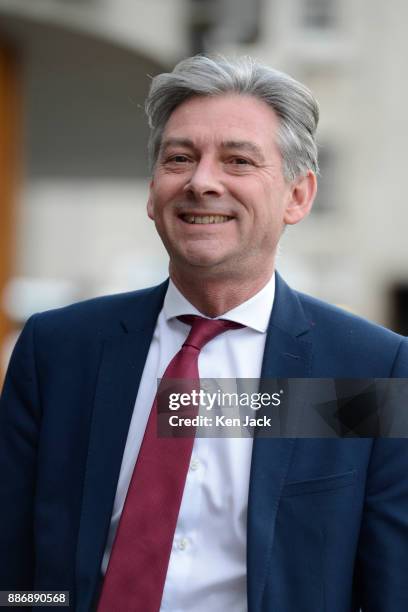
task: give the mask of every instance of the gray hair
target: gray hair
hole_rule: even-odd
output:
[[[276,143],[282,156],[284,177],[289,181],[306,174],[309,169],[318,172],[317,149],[315,134],[319,117],[318,103],[307,87],[286,74],[261,64],[246,56],[235,59],[230,59],[220,56],[212,58],[198,55],[179,62],[171,73],[163,73],[153,78],[145,106],[151,132],[149,142],[149,159],[152,170],[157,159],[165,126],[171,114],[182,102],[194,96],[214,96],[230,93],[251,95],[266,102],[278,116],[280,123]]]

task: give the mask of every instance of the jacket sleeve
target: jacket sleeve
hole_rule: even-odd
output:
[[[32,590],[35,564],[33,535],[34,529],[34,508],[37,452],[40,418],[40,402],[35,363],[35,315],[27,323],[18,340],[11,359],[0,401],[0,590]]]
[[[408,438],[377,438],[374,443],[368,473],[364,513],[361,529],[356,569],[360,603],[362,612],[407,612],[408,606]],[[401,343],[392,371],[392,377],[408,378],[408,340],[404,339]],[[408,402],[404,401],[404,406],[397,407],[400,410],[408,410]]]
[[[408,574],[408,439],[384,439],[378,438],[374,443],[370,464],[370,469],[367,483],[365,505],[360,535],[357,563],[357,582],[362,612],[406,612],[408,608],[408,583],[406,578]]]

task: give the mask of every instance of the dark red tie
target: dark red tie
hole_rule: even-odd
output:
[[[157,423],[159,388],[150,415],[125,502],[113,546],[98,606],[98,612],[159,612],[175,530],[194,441],[194,435],[177,437],[158,437]],[[192,326],[187,339],[167,367],[162,379],[165,383],[167,379],[185,379],[190,389],[198,386],[199,377],[198,366],[199,353],[206,343],[227,330],[241,328],[242,324],[220,319],[213,320],[193,315],[185,315],[178,319]],[[162,412],[162,398],[159,403]]]

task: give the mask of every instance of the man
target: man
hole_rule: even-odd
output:
[[[147,209],[170,256],[170,282],[151,289],[98,299],[32,317],[24,329],[13,355],[1,401],[1,471],[2,475],[0,589],[70,590],[71,609],[128,612],[228,610],[258,612],[402,612],[408,610],[408,443],[399,439],[357,439],[201,438],[164,441],[157,438],[156,379],[161,377],[210,378],[383,378],[408,376],[408,340],[289,288],[275,271],[276,249],[285,226],[299,223],[310,211],[316,190],[317,152],[314,137],[318,119],[318,106],[308,89],[286,75],[245,59],[232,61],[194,56],[154,79],[146,106],[152,130],[150,150],[154,166]],[[175,478],[179,498],[159,477],[167,470],[167,478]]]

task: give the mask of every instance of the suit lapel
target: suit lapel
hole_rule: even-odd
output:
[[[268,573],[269,563],[273,542],[275,524],[281,492],[287,475],[295,442],[294,438],[264,438],[256,436],[254,440],[251,469],[248,511],[247,563],[248,579],[248,612],[258,612],[261,608],[262,597]],[[310,327],[297,296],[284,282],[277,273],[274,305],[268,329],[261,375],[261,379],[302,378],[310,376],[311,370],[311,344],[307,336]]]
[[[79,598],[76,609],[84,612],[93,609],[93,602],[97,594],[101,563],[108,531],[120,468],[130,422],[139,385],[157,318],[161,308],[167,284],[165,284],[134,301],[134,311],[130,316],[122,318],[117,333],[105,339],[95,395],[95,400],[90,433],[89,449],[85,475],[83,501],[80,523],[77,557],[77,591]]]

